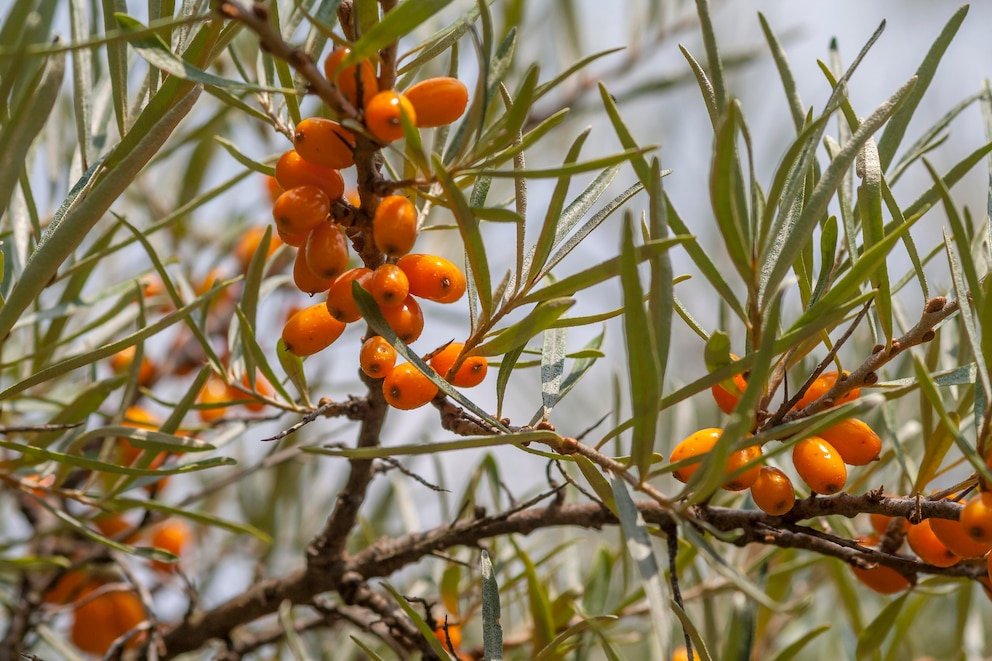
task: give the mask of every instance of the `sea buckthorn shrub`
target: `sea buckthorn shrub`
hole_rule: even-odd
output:
[[[128,3],[52,3],[12,0],[0,20],[0,434],[0,658],[317,658],[532,659],[943,658],[992,656],[978,624],[992,617],[992,342],[988,272],[987,190],[975,202],[968,189],[986,185],[992,96],[954,52],[982,52],[967,36],[980,21],[935,3],[908,13],[942,20],[892,23],[860,52],[842,27],[871,35],[860,8],[823,17],[840,33],[815,67],[799,61],[777,14],[734,23],[751,40],[728,48],[722,12],[749,12],[712,3],[502,3],[413,0],[152,2],[131,17]],[[618,17],[631,27],[623,54],[598,44]],[[673,35],[687,35],[681,58],[664,59]]]

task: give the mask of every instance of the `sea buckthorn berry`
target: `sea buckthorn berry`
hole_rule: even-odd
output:
[[[348,241],[340,227],[332,223],[324,223],[314,228],[307,239],[304,250],[306,263],[311,271],[322,278],[333,280],[347,269],[349,256]]]
[[[278,180],[273,176],[265,175],[266,187],[269,197],[271,203],[274,203],[275,201],[284,190],[282,186],[280,186]]]
[[[461,645],[462,639],[461,628],[459,624],[448,622],[447,625],[440,623],[434,630],[434,634],[441,642],[443,647],[450,652],[455,653]],[[449,647],[449,639],[451,644]]]
[[[206,380],[197,397],[197,403],[207,407],[198,409],[198,416],[203,423],[210,423],[225,417],[228,408],[222,404],[229,401],[227,382],[216,376],[211,376]]]
[[[403,138],[403,124],[401,118],[404,115],[409,119],[410,123],[416,125],[416,110],[405,96],[392,90],[380,92],[368,100],[365,109],[364,121],[367,129],[380,142],[387,143]]]
[[[416,126],[423,128],[435,127],[450,124],[459,118],[464,112],[468,103],[468,89],[460,80],[450,77],[435,77],[420,82],[407,89],[404,93],[414,109],[416,117]]]
[[[895,518],[882,514],[870,513],[870,521],[872,528],[876,534],[880,537],[886,533],[891,522]],[[899,517],[901,528],[903,533],[908,532],[910,525],[909,521],[904,518]],[[900,496],[897,494],[887,493],[883,496],[889,498]]]
[[[818,399],[831,389],[837,381],[838,375],[837,371],[826,372],[817,377],[796,405],[796,409],[802,409]],[[854,388],[833,403],[834,406],[851,401],[860,397],[860,388]],[[850,373],[845,370],[844,375],[846,377]]]
[[[466,281],[463,272],[454,264],[448,260],[438,256],[423,254],[410,254],[401,258],[397,264],[406,274],[410,284],[410,293],[421,298],[441,303],[452,303],[460,299],[466,289]]]
[[[757,464],[752,465],[741,473],[737,473],[739,469],[759,459],[763,454],[760,446],[755,445],[744,448],[730,454],[724,471],[726,475],[736,474],[720,487],[729,491],[740,491],[750,488],[755,482],[760,474],[761,466]]]
[[[339,170],[354,165],[354,154],[355,142],[354,135],[332,120],[316,117],[312,117],[303,120],[296,126],[294,134],[295,151],[306,161],[324,168]]]
[[[679,646],[674,650],[671,661],[690,661],[689,654],[685,646]],[[691,661],[700,661],[701,658],[695,649],[693,649]]]
[[[819,432],[819,436],[832,445],[837,451],[846,464],[858,466],[866,465],[878,459],[882,444],[880,437],[866,423],[854,418],[850,418]]]
[[[907,578],[893,569],[882,565],[869,568],[862,568],[850,565],[853,572],[859,581],[874,591],[883,594],[893,594],[909,588],[911,584]],[[873,536],[855,538],[855,542],[862,546],[876,546],[879,540]]]
[[[982,556],[992,548],[992,543],[975,541],[969,535],[961,522],[947,519],[933,518],[929,519],[932,531],[937,537],[951,552],[963,558],[977,558]]]
[[[303,159],[295,150],[291,149],[284,153],[277,162],[275,168],[276,178],[280,186],[287,191],[300,186],[310,185],[320,188],[327,196],[330,202],[334,202],[342,197],[344,190],[344,179],[338,170],[318,166]]]
[[[758,507],[765,512],[774,516],[780,516],[790,511],[795,503],[795,489],[789,477],[783,472],[777,468],[769,466],[762,466],[757,478],[750,488],[752,497]]]
[[[329,211],[329,203],[328,198],[320,188],[308,185],[292,188],[283,193],[276,202],[273,208],[273,217],[278,227],[285,233],[290,235],[308,232],[320,224],[326,221]]]
[[[793,463],[802,480],[815,492],[820,494],[829,495],[839,492],[845,485],[847,477],[847,471],[844,463],[838,452],[828,443],[821,438],[815,436],[802,440],[793,447]]]
[[[373,218],[373,239],[377,248],[390,257],[399,257],[405,255],[412,249],[417,237],[417,212],[413,203],[402,195],[393,195],[382,198]]]
[[[162,421],[142,407],[137,405],[128,407],[121,423],[122,426],[153,431],[158,431]],[[118,460],[122,466],[130,466],[134,464],[142,453],[142,449],[131,444],[128,439],[122,438],[118,447],[117,452]],[[161,452],[152,462],[149,468],[155,469],[164,462],[166,453]]]
[[[183,520],[172,518],[162,522],[154,528],[150,541],[153,547],[166,551],[178,557],[182,556],[192,541],[192,530]],[[153,560],[152,565],[158,571],[165,573],[176,572],[179,563]]]
[[[911,549],[923,562],[940,567],[947,567],[957,564],[961,558],[949,550],[946,545],[942,543],[933,532],[930,525],[930,520],[923,520],[919,525],[910,525],[906,535],[906,539]]]
[[[330,315],[335,319],[344,323],[351,323],[361,318],[361,314],[354,300],[352,288],[352,281],[357,281],[362,287],[367,289],[373,272],[369,269],[364,267],[358,267],[345,272],[336,279],[328,291],[326,307]]]
[[[293,275],[294,283],[299,290],[312,295],[321,292],[326,291],[330,288],[334,281],[334,277],[326,278],[322,277],[314,272],[307,263],[305,256],[305,250],[302,246],[298,251],[294,260]]]
[[[290,233],[285,231],[276,224],[276,232],[278,240],[287,245],[298,248],[302,248],[310,234],[310,230],[298,233]]]
[[[383,378],[391,372],[395,365],[397,355],[395,350],[382,336],[374,336],[369,338],[364,342],[360,351],[360,366],[363,372],[371,378]]]
[[[457,372],[448,380],[457,387],[473,387],[481,383],[487,374],[488,364],[483,356],[469,356],[462,363]],[[431,357],[430,362],[433,369],[444,378],[448,378],[448,374],[456,359],[462,352],[464,347],[463,343],[452,342]]]
[[[961,511],[960,520],[961,525],[970,538],[979,543],[992,543],[992,493],[982,492],[969,500]]]
[[[97,515],[92,519],[92,523],[103,536],[113,539],[117,538],[125,531],[130,529],[134,526],[129,522],[119,513],[110,512]]]
[[[345,324],[332,317],[324,303],[318,303],[302,310],[293,315],[286,323],[282,332],[282,339],[288,351],[298,356],[307,356],[319,352],[335,341],[341,334],[345,328]]]
[[[83,651],[103,657],[117,639],[146,620],[146,611],[141,599],[131,590],[114,590],[100,595],[82,604],[74,611],[71,632],[71,639],[74,645]],[[142,643],[145,637],[144,633],[131,637],[125,645],[125,649],[134,649]]]
[[[420,407],[428,403],[437,395],[438,388],[411,363],[404,363],[396,366],[385,378],[383,382],[383,393],[387,403],[397,409],[408,410]]]
[[[243,271],[247,270],[252,258],[258,250],[265,233],[266,228],[262,226],[254,226],[249,228],[240,236],[233,249],[233,254],[238,261]],[[269,248],[266,257],[270,258],[283,243],[277,235],[270,237]]]
[[[711,387],[711,393],[719,408],[725,413],[730,414],[735,409],[740,398],[740,394],[743,393],[747,386],[747,382],[741,374],[737,374],[733,376],[733,381],[739,393],[732,393],[720,384],[717,384]],[[738,356],[730,353],[730,358],[734,361],[740,360]]]
[[[91,592],[99,585],[98,581],[83,569],[77,569],[65,573],[58,579],[52,587],[45,591],[42,597],[44,603],[62,605],[75,602]]]
[[[722,429],[712,428],[707,428],[694,433],[682,441],[674,448],[670,458],[671,464],[687,459],[705,454],[712,450],[722,433]],[[688,481],[700,466],[698,462],[681,467],[673,472],[673,476],[679,481],[684,483]]]
[[[112,369],[115,373],[120,374],[125,372],[130,369],[138,349],[133,345],[118,352],[112,356],[110,360]],[[151,360],[145,355],[143,355],[138,372],[138,383],[143,386],[147,386],[154,382],[157,376],[155,367]]]
[[[375,269],[370,281],[368,290],[381,308],[392,307],[403,304],[409,294],[409,282],[405,273],[397,265],[386,263]]]
[[[402,341],[409,344],[417,340],[423,331],[424,323],[424,317],[421,307],[413,296],[408,295],[401,305],[380,308],[382,314],[388,324]]]
[[[232,386],[229,387],[228,395],[229,399],[234,400],[244,399],[247,397],[253,397],[252,392],[252,387],[247,374],[243,374],[241,381],[244,390],[240,390]],[[263,374],[256,372],[254,390],[260,397],[271,397],[273,394],[273,389],[269,381]],[[259,412],[265,409],[266,403],[257,399],[253,399],[242,403],[247,410],[254,412]]]
[[[341,68],[340,64],[351,51],[351,48],[337,48],[329,54],[324,63],[324,70],[326,78],[335,85],[352,106],[358,107],[358,88],[360,83],[362,90],[363,105],[367,106],[369,101],[378,91],[378,83],[373,65],[367,60]]]

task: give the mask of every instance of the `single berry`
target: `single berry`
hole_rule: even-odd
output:
[[[705,454],[712,450],[722,433],[721,429],[709,428],[695,432],[681,442],[673,449],[670,459],[670,463],[676,463],[687,459]],[[676,479],[684,483],[688,481],[701,465],[697,462],[676,469],[673,474]]]
[[[382,336],[374,336],[367,339],[363,344],[360,351],[360,366],[363,372],[371,378],[385,378],[394,368],[397,355],[395,350]]]
[[[811,437],[798,442],[793,449],[793,463],[802,480],[816,493],[830,495],[838,492],[844,487],[847,477],[847,471],[844,463],[838,452],[828,443],[819,437]]]
[[[981,557],[992,548],[992,543],[975,541],[968,533],[960,521],[945,519],[933,518],[929,519],[932,531],[943,544],[952,552],[962,558],[976,558]]]
[[[357,281],[362,287],[367,289],[373,271],[364,267],[358,267],[345,272],[336,279],[328,291],[326,302],[326,307],[332,317],[337,320],[344,323],[351,323],[362,317],[354,298],[352,288],[352,281]]]
[[[178,557],[183,555],[192,541],[192,531],[188,524],[180,519],[172,518],[164,521],[157,525],[152,532],[151,545],[156,548],[166,551]],[[152,565],[158,571],[165,573],[175,572],[178,567],[177,563],[153,560]]]
[[[957,564],[961,558],[949,550],[932,531],[929,520],[923,520],[920,524],[910,525],[906,535],[906,539],[911,549],[923,562],[940,567],[947,567]]]
[[[741,374],[736,374],[731,378],[737,391],[736,393],[732,392],[719,383],[711,387],[711,393],[719,408],[725,413],[730,414],[736,407],[741,395],[747,387],[747,382]],[[738,356],[730,353],[730,358],[734,361],[740,360]]]
[[[264,397],[271,397],[274,391],[269,381],[263,374],[256,372],[253,389],[247,373],[242,376],[241,383],[244,390],[240,390],[232,386],[229,386],[228,398],[232,400],[244,399],[251,396],[253,399],[241,403],[247,410],[254,412],[260,412],[264,410],[268,404],[259,398]],[[254,398],[253,391],[260,397]]]
[[[674,650],[671,661],[690,661],[689,654],[685,646],[679,646]],[[694,648],[691,661],[700,661],[700,657]]]
[[[431,357],[430,362],[432,368],[440,375],[448,380],[457,387],[473,387],[481,383],[487,374],[488,364],[483,356],[470,356],[465,359],[455,373],[449,377],[449,373],[456,360],[461,354],[464,348],[464,343],[451,342]]]
[[[201,421],[205,423],[210,423],[225,417],[227,410],[226,402],[229,402],[229,391],[227,383],[217,376],[210,376],[203,385],[197,397],[197,403],[204,407],[198,409],[198,414]]]
[[[339,89],[352,106],[358,108],[359,88],[361,86],[361,94],[363,101],[363,105],[367,106],[369,101],[378,91],[378,84],[374,68],[371,62],[365,60],[357,64],[341,67],[341,63],[352,50],[346,47],[336,49],[327,56],[324,63],[324,70],[326,78]]]
[[[271,203],[273,203],[284,190],[277,180],[274,176],[265,175],[266,187],[269,197]]]
[[[392,195],[382,198],[376,210],[373,220],[373,239],[377,248],[390,257],[399,257],[407,254],[412,248],[416,240],[418,231],[417,224],[417,212],[413,203],[402,195]]]
[[[371,278],[368,289],[370,293],[380,307],[385,308],[392,307],[403,304],[409,294],[409,282],[407,276],[397,265],[386,263],[375,269]]]
[[[137,352],[137,347],[133,345],[118,352],[112,356],[110,360],[111,368],[115,373],[120,374],[127,372],[131,367]],[[148,386],[152,384],[158,376],[154,365],[147,355],[143,355],[138,370],[138,384],[142,386]]]
[[[365,125],[371,135],[381,142],[388,143],[403,138],[403,125],[401,117],[405,115],[411,124],[416,125],[416,113],[414,108],[404,95],[391,90],[379,92],[366,103],[364,119]]]
[[[440,640],[446,651],[453,653],[457,653],[457,648],[461,647],[462,635],[460,624],[449,622],[445,623],[439,623],[434,630],[434,635]]]
[[[751,495],[757,506],[766,513],[775,516],[781,516],[790,511],[795,503],[795,489],[789,477],[779,469],[771,466],[762,466],[757,478],[750,488]]]
[[[251,260],[258,250],[265,233],[265,227],[256,225],[249,228],[239,237],[233,249],[233,253],[240,265],[242,271],[247,271]],[[266,258],[270,258],[283,243],[277,236],[271,236],[267,253]]]
[[[417,340],[423,331],[424,323],[424,316],[421,308],[413,296],[408,295],[401,305],[380,308],[381,313],[390,327],[404,343],[409,344]]]
[[[334,281],[333,277],[325,278],[314,272],[307,263],[305,247],[301,247],[297,251],[294,261],[293,274],[294,285],[301,291],[313,295],[320,292],[326,291],[330,288]],[[308,234],[312,235],[313,231]]]
[[[62,605],[73,603],[80,600],[99,586],[99,581],[93,577],[86,571],[82,569],[76,569],[65,573],[42,595],[43,603]]]
[[[334,170],[340,170],[354,165],[355,138],[353,134],[334,121],[317,117],[312,117],[303,120],[296,126],[294,134],[295,151],[306,161],[318,166]]]
[[[798,411],[804,408],[821,397],[833,387],[838,378],[838,371],[826,372],[817,377],[798,402],[795,407]],[[834,406],[851,401],[860,397],[860,388],[854,388],[832,404]],[[846,377],[850,373],[845,370],[844,375]]]
[[[294,233],[287,232],[277,225],[276,226],[276,231],[278,240],[287,245],[298,248],[302,248],[310,234],[309,230],[304,232]]]
[[[849,418],[820,432],[818,435],[833,446],[846,464],[858,466],[866,465],[878,459],[882,445],[881,439],[866,423],[854,418]]]
[[[103,657],[116,640],[133,629],[146,620],[146,611],[141,599],[131,590],[114,590],[99,595],[77,607],[74,612],[71,630],[71,639],[74,645],[83,651]],[[130,637],[124,648],[131,649],[138,647],[144,641],[145,633]]]
[[[397,409],[408,410],[420,407],[429,402],[436,396],[438,388],[411,363],[403,363],[396,366],[385,378],[383,382],[383,393],[387,403]]]
[[[761,446],[755,445],[741,449],[730,454],[727,460],[724,473],[730,478],[722,485],[722,489],[730,491],[740,491],[750,488],[759,477],[761,468],[760,464],[755,462],[759,460],[762,455]],[[750,464],[749,467],[740,472],[743,467]]]
[[[992,543],[992,493],[982,492],[968,500],[960,514],[960,524],[971,539],[981,544]]]
[[[883,514],[870,513],[870,523],[876,535],[880,537],[886,533],[894,518]],[[904,534],[908,532],[910,525],[909,521],[899,516],[900,525],[901,529]],[[898,494],[886,493],[884,497],[899,497]]]
[[[323,191],[315,186],[306,185],[290,189],[283,193],[276,202],[273,208],[273,217],[280,230],[289,235],[295,235],[308,232],[328,219],[329,203],[328,198]]]
[[[298,356],[306,356],[319,352],[335,341],[341,334],[345,328],[345,324],[332,317],[324,303],[318,303],[302,310],[293,315],[286,323],[282,332],[282,338],[287,350]]]
[[[333,280],[347,270],[349,255],[348,241],[340,227],[330,222],[326,222],[315,227],[311,232],[305,243],[304,249],[306,264],[314,274],[324,279]]]
[[[468,90],[464,83],[455,78],[447,77],[435,77],[420,82],[407,89],[404,94],[414,108],[416,119],[416,126],[423,128],[436,127],[450,124],[459,118],[464,113],[468,103]]]
[[[866,568],[850,565],[857,579],[872,590],[881,594],[893,594],[909,588],[911,584],[907,578],[893,569],[882,565]],[[857,537],[854,541],[863,546],[875,546],[879,542],[875,536]]]
[[[318,187],[326,194],[330,202],[334,202],[342,197],[344,190],[344,179],[338,170],[321,167],[303,159],[293,148],[281,155],[275,166],[275,176],[282,189],[287,190],[300,186],[309,185]]]
[[[452,303],[460,299],[466,289],[466,281],[463,272],[453,263],[439,256],[423,254],[407,254],[396,263],[406,274],[410,284],[410,293],[421,298],[441,303]]]

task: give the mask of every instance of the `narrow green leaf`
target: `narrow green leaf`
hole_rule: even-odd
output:
[[[505,396],[506,388],[516,366],[518,360],[527,345],[520,345],[520,346],[507,352],[502,356],[499,369],[497,376],[496,393],[497,397],[497,418],[502,417],[502,413]]]
[[[707,63],[713,88],[716,114],[718,117],[724,113],[728,104],[727,84],[725,78],[722,60],[718,47],[718,42],[710,14],[709,0],[697,0],[696,4],[700,27],[707,56]]]
[[[689,65],[692,72],[695,77],[703,98],[704,103],[710,118],[711,123],[715,128],[719,114],[718,105],[714,88],[705,70],[695,59],[685,47],[680,44],[679,49]]]
[[[976,165],[992,152],[992,142],[989,142],[971,153],[948,170],[946,175],[940,179],[948,190],[959,181]],[[907,222],[911,222],[926,213],[940,198],[940,189],[936,185],[929,188],[907,207],[902,210]]]
[[[798,90],[795,79],[788,62],[784,48],[771,29],[764,15],[759,11],[758,16],[760,24],[778,71],[779,77],[782,82],[788,104],[797,133],[802,130],[805,116],[805,111]]]
[[[504,329],[498,330],[493,338],[472,350],[471,355],[490,356],[498,356],[525,345],[536,335],[549,328],[575,303],[574,299],[563,297],[540,302],[537,306],[520,321]]]
[[[473,449],[511,445],[520,446],[532,442],[540,442],[548,444],[554,444],[560,441],[560,436],[554,432],[539,430],[535,431],[500,434],[459,439],[451,441],[432,442],[416,445],[358,448],[331,448],[309,447],[302,448],[305,452],[329,456],[359,459],[374,459],[386,457],[419,455],[467,449]]]
[[[728,105],[727,112],[721,115],[717,123],[714,151],[710,172],[709,187],[711,203],[717,224],[723,238],[723,244],[744,283],[754,282],[752,270],[751,243],[748,228],[749,215],[744,192],[744,183],[737,149],[738,133],[742,120],[739,103],[735,101]]]
[[[236,160],[247,168],[255,172],[270,176],[275,176],[275,167],[254,160],[246,155],[232,142],[220,136],[214,136],[213,139],[219,144]]]
[[[558,635],[534,657],[534,661],[552,661],[563,658],[565,651],[562,647],[566,641],[590,629],[597,629],[598,625],[616,621],[620,618],[615,615],[600,615],[582,618],[576,623],[568,627]]]
[[[288,350],[282,338],[277,341],[276,352],[280,364],[287,376],[299,393],[306,406],[311,407],[309,392],[309,388],[303,366],[303,360]]]
[[[544,340],[541,357],[542,418],[546,420],[557,403],[561,387],[567,343],[567,331],[563,329],[549,329],[544,332]]]
[[[582,455],[576,454],[572,457],[589,485],[606,506],[616,515],[619,512],[617,506],[610,483],[603,475],[600,469],[589,459]]]
[[[908,591],[887,604],[873,621],[859,633],[856,654],[858,660],[872,657],[882,644],[895,623],[909,595]]]
[[[429,627],[424,619],[402,594],[387,582],[384,581],[379,584],[388,591],[407,616],[417,627],[422,635],[427,641],[432,649],[438,656],[442,660],[450,657],[442,644],[439,638],[435,636],[433,630]]]
[[[857,189],[858,207],[862,223],[863,246],[866,251],[884,238],[884,221],[882,215],[882,168],[879,161],[879,154],[873,139],[869,137],[865,142],[857,160],[858,164],[857,172],[863,183]],[[876,313],[887,345],[893,339],[892,304],[887,265],[884,261],[878,268],[872,271],[870,281],[876,291],[875,302]]]
[[[532,626],[531,631],[533,650],[532,658],[537,655],[537,651],[543,649],[549,645],[554,637],[555,627],[549,597],[543,581],[538,575],[533,561],[523,550],[517,547],[516,557],[522,563],[527,589],[527,600]]]
[[[605,326],[603,331],[586,345],[583,351],[576,354],[568,354],[563,357],[574,358],[575,362],[567,377],[559,384],[555,400],[559,401],[566,396],[577,383],[595,363],[597,359],[605,355],[600,351],[605,337]],[[543,404],[533,415],[529,424],[534,425],[541,419],[544,413]]]
[[[822,625],[807,632],[798,639],[783,649],[771,661],[791,661],[801,653],[809,643],[830,629],[830,625]]]
[[[363,24],[364,33],[351,47],[351,52],[341,64],[345,66],[372,58],[383,48],[414,31],[416,27],[433,16],[449,4],[452,0],[419,0],[415,2],[401,2],[370,27]],[[368,5],[378,12],[377,3],[368,1]]]
[[[126,44],[114,41],[106,43],[105,48],[108,60],[114,110],[117,123],[118,132],[122,137],[126,134],[130,125],[128,114],[129,99],[127,89],[128,73],[127,49]],[[125,0],[102,0],[103,23],[105,31],[109,31],[115,28],[114,16],[117,12],[126,10]]]
[[[484,657],[485,661],[502,661],[503,655],[503,646],[501,620],[501,611],[499,590],[493,566],[487,551],[482,549],[480,562],[482,579],[482,609],[483,631]]]

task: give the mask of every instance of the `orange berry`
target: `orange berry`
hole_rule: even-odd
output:
[[[146,611],[143,603],[135,593],[129,590],[116,590],[99,595],[75,609],[71,631],[71,639],[74,645],[83,651],[100,656],[104,656],[116,640],[146,620]],[[142,634],[131,637],[125,645],[125,649],[133,649],[139,646],[146,636]]]
[[[135,405],[127,408],[121,426],[157,431],[162,421],[140,406]],[[131,466],[137,461],[143,450],[135,446],[127,439],[121,439],[117,449],[117,457],[120,464],[124,466]],[[152,462],[148,468],[155,469],[165,461],[165,453],[161,452]]]
[[[369,292],[381,308],[393,307],[404,303],[409,293],[409,282],[407,276],[397,265],[386,263],[375,269],[369,283]]]
[[[137,347],[132,345],[118,352],[111,357],[111,367],[114,372],[118,374],[122,373],[128,370],[133,362],[137,351]],[[155,367],[151,360],[143,354],[138,373],[138,383],[143,386],[147,386],[154,382],[157,375]]]
[[[78,601],[91,592],[99,585],[98,581],[87,572],[81,569],[76,569],[63,574],[42,596],[44,603],[62,605]]]
[[[401,118],[404,114],[412,124],[416,125],[416,113],[414,107],[404,95],[392,90],[386,90],[375,95],[366,103],[364,119],[365,125],[371,135],[381,142],[388,143],[403,138],[403,126]]]
[[[406,254],[412,249],[417,237],[417,212],[413,203],[402,195],[392,195],[382,198],[373,218],[373,239],[377,248],[390,257],[399,257]]]
[[[273,207],[273,216],[278,227],[287,234],[293,235],[307,232],[326,221],[329,211],[329,199],[323,191],[315,186],[306,185],[289,189],[280,196]]]
[[[690,661],[687,650],[685,646],[679,646],[674,651],[671,661]],[[692,656],[692,661],[699,661],[701,657],[698,654],[695,649],[693,649]]]
[[[728,457],[724,473],[728,475],[735,473],[744,466],[758,460],[762,455],[761,446],[753,445],[732,453]],[[731,478],[722,485],[722,489],[730,491],[740,491],[750,488],[755,482],[760,474],[761,464],[753,464],[747,469]]]
[[[329,202],[334,202],[342,197],[344,190],[344,179],[338,170],[321,167],[303,159],[294,149],[290,149],[281,156],[275,167],[276,178],[280,186],[287,191],[293,188],[306,185],[315,186],[321,189],[327,195]]]
[[[287,245],[298,248],[303,247],[310,233],[310,231],[295,233],[286,232],[276,224],[276,232],[278,240]]]
[[[294,283],[299,290],[312,295],[320,292],[327,291],[334,282],[334,277],[325,278],[320,276],[311,269],[306,260],[306,252],[304,246],[298,249],[294,260],[293,275]],[[309,237],[317,230],[313,230],[307,235]],[[308,240],[304,245],[310,241]]]
[[[273,393],[273,388],[265,376],[260,373],[256,373],[254,390],[260,397],[270,397]],[[241,381],[246,392],[240,391],[235,388],[229,388],[229,399],[237,399],[246,397],[251,397],[251,385],[248,378],[248,374],[244,374]],[[266,405],[265,401],[254,400],[243,403],[243,406],[248,410],[254,412],[259,412],[265,409]]]
[[[446,650],[453,653],[461,646],[462,638],[461,625],[449,622],[445,628],[444,623],[439,623],[434,630],[435,636],[439,639]],[[451,646],[447,643],[450,639]]]
[[[284,190],[280,185],[276,177],[267,175],[265,176],[266,186],[270,200],[273,204],[275,201]]]
[[[423,254],[408,254],[400,259],[397,264],[407,275],[411,294],[429,300],[441,303],[452,303],[458,300],[464,293],[466,289],[466,281],[463,272],[453,263],[439,256]]]
[[[940,567],[947,567],[957,564],[961,558],[949,550],[946,545],[941,542],[933,532],[930,525],[930,520],[923,520],[919,525],[910,525],[906,535],[906,539],[911,549],[923,562]]]
[[[854,418],[850,418],[819,432],[819,436],[825,440],[833,446],[846,464],[858,466],[865,465],[878,459],[882,445],[880,437],[866,423]]]
[[[871,513],[870,518],[871,525],[875,533],[880,537],[886,533],[889,525],[894,518],[883,514]],[[909,521],[904,518],[900,518],[902,531],[903,533],[907,533],[910,527]],[[884,497],[898,497],[898,494],[885,493]]]
[[[206,380],[197,397],[197,403],[206,407],[198,409],[198,416],[203,423],[212,423],[224,417],[227,412],[227,407],[221,404],[229,401],[229,391],[227,383],[222,379],[212,375]]]
[[[989,581],[992,581],[992,554],[989,554],[987,558],[987,569],[988,573]],[[990,593],[990,598],[992,598],[992,593]],[[991,591],[988,588],[987,591]],[[989,587],[992,588],[992,586]]]
[[[468,90],[464,83],[455,78],[447,77],[435,77],[420,82],[407,89],[404,94],[414,108],[416,119],[416,126],[423,128],[440,126],[450,124],[459,118],[464,112],[468,103]]]
[[[458,387],[473,387],[481,383],[487,374],[488,364],[483,356],[471,356],[465,359],[457,371],[449,377],[449,372],[455,361],[462,352],[464,347],[463,343],[452,342],[431,357],[430,364],[435,371],[454,385]]]
[[[740,398],[740,394],[731,393],[719,383],[711,387],[711,393],[719,408],[725,413],[730,414],[735,409]],[[733,376],[733,381],[740,393],[743,393],[747,386],[747,382],[742,375],[738,374]],[[737,360],[736,356],[731,355],[732,359]]]
[[[943,544],[952,552],[962,558],[977,558],[982,556],[992,548],[992,543],[976,541],[970,536],[960,521],[945,519],[933,518],[929,519],[932,531]]]
[[[367,288],[373,272],[365,267],[358,267],[345,272],[336,279],[328,291],[326,307],[332,317],[337,320],[344,323],[351,323],[361,318],[361,314],[354,300],[352,288],[352,281],[357,281],[363,288]]]
[[[347,269],[349,256],[349,251],[347,238],[339,226],[330,222],[320,224],[311,231],[304,248],[306,263],[312,273],[322,278],[333,280]]]
[[[397,409],[408,410],[420,407],[428,403],[437,395],[438,388],[411,363],[403,363],[396,366],[385,378],[383,382],[383,393],[387,403]]]
[[[120,536],[123,532],[133,527],[120,513],[104,513],[93,518],[92,522],[97,529],[103,536],[114,539]]]
[[[293,315],[286,323],[282,332],[282,338],[287,350],[298,356],[307,356],[319,352],[335,341],[341,334],[345,328],[345,324],[332,317],[324,303],[318,303],[302,310]]]
[[[909,588],[911,584],[907,578],[892,568],[880,565],[870,568],[862,568],[850,565],[851,569],[859,581],[874,591],[883,594],[893,594]],[[878,543],[878,539],[872,536],[856,538],[854,541],[863,546],[873,546]]]
[[[361,84],[363,104],[367,107],[371,98],[378,93],[378,83],[373,65],[367,60],[341,68],[340,64],[351,51],[351,48],[337,48],[329,54],[324,63],[324,70],[326,78],[339,89],[352,106],[358,107],[358,88]]]
[[[178,557],[182,555],[192,541],[192,531],[189,525],[181,519],[171,518],[162,522],[153,529],[151,540],[151,546],[166,551]],[[178,567],[177,563],[153,560],[152,564],[155,570],[165,573],[175,572]]]
[[[827,495],[837,493],[844,487],[847,477],[847,471],[843,461],[838,452],[828,443],[821,438],[816,436],[802,440],[793,447],[793,463],[802,480],[816,493]]]
[[[795,489],[789,477],[783,472],[777,468],[769,466],[762,466],[757,478],[750,488],[752,497],[758,507],[765,512],[774,516],[781,516],[790,511],[795,503]]]
[[[247,270],[251,260],[258,250],[265,233],[265,227],[261,226],[252,226],[245,231],[238,239],[233,249],[233,253],[241,266],[242,270]],[[277,236],[271,236],[268,251],[266,258],[270,258],[283,243]]]
[[[395,350],[382,336],[374,336],[369,338],[364,342],[360,351],[360,366],[363,372],[371,378],[383,378],[393,370],[397,355]]]
[[[672,464],[692,457],[703,455],[712,450],[722,433],[722,429],[712,428],[707,428],[694,433],[679,443],[674,449],[669,459]],[[694,463],[682,467],[674,471],[673,476],[683,484],[689,480],[699,467],[700,463]]]
[[[382,314],[389,326],[403,342],[410,344],[418,339],[424,329],[424,317],[421,307],[413,296],[408,294],[402,305],[380,308]]]
[[[296,126],[294,134],[295,151],[305,160],[315,165],[334,170],[340,170],[354,165],[354,154],[355,142],[354,135],[342,127],[339,123],[319,117],[312,117],[303,120]]]
[[[817,377],[796,405],[795,409],[802,409],[818,399],[833,387],[838,377],[838,371],[826,372]],[[854,388],[832,404],[834,406],[851,401],[860,397],[860,388]],[[845,370],[844,375],[846,377],[850,373]]]
[[[992,493],[982,492],[970,499],[965,505],[961,512],[960,519],[961,526],[972,540],[979,543],[992,543]]]

